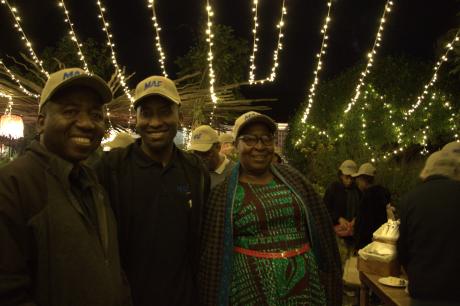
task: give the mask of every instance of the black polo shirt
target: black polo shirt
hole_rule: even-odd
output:
[[[124,216],[118,216],[128,221],[122,223],[119,234],[125,238],[120,240],[120,247],[125,258],[122,258],[124,268],[132,289],[132,294],[135,306],[160,305],[181,306],[196,305],[194,284],[191,266],[190,236],[191,201],[190,184],[175,148],[172,160],[165,167],[149,158],[140,147],[140,142],[136,142],[127,161],[130,175],[119,179],[123,188],[120,192],[122,208],[120,212]]]

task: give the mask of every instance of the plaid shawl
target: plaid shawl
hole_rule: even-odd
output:
[[[232,223],[233,213],[233,201],[238,181],[239,165],[233,169],[231,175],[222,183],[216,186],[212,191],[204,210],[204,219],[202,235],[198,280],[199,293],[202,305],[211,306],[227,306],[229,302],[229,293],[231,277],[233,246],[233,227]],[[320,272],[321,282],[325,288],[328,306],[342,306],[342,295],[341,264],[332,224],[326,208],[320,198],[300,172],[286,165],[271,165],[271,172],[284,183],[302,202],[306,209],[308,228],[312,249],[318,261]]]

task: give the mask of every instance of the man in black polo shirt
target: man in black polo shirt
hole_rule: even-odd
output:
[[[140,82],[136,88],[134,106],[136,110],[137,120],[136,130],[142,138],[127,147],[110,151],[99,163],[96,167],[102,182],[108,192],[119,224],[120,248],[122,264],[131,286],[133,300],[135,306],[160,305],[177,306],[197,305],[195,276],[198,263],[198,245],[201,222],[202,207],[209,193],[209,176],[208,172],[198,157],[180,150],[173,143],[181,119],[179,95],[173,81],[161,76],[152,76]]]

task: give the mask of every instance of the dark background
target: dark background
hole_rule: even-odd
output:
[[[242,89],[247,97],[258,98],[263,97],[280,99],[271,105],[274,109],[269,113],[278,121],[287,121],[297,110],[300,102],[304,99],[312,81],[313,71],[321,40],[320,30],[327,12],[326,0],[286,0],[287,15],[285,21],[284,49],[280,52],[278,78],[273,84],[252,86]],[[460,2],[455,0],[433,0],[425,1],[407,0],[401,1],[395,0],[393,10],[387,19],[382,44],[375,59],[388,55],[405,55],[434,63],[437,58],[437,40],[450,29],[458,25],[456,15],[460,7]],[[342,0],[333,2],[329,34],[329,44],[320,75],[320,81],[332,78],[365,58],[372,45],[385,2],[381,0]],[[137,72],[129,84],[131,89],[138,81],[152,74],[161,74],[156,52],[153,47],[154,35],[150,18],[152,13],[147,7],[147,0],[101,0],[107,9],[106,14],[116,47],[119,65],[127,67],[127,72]],[[156,9],[160,24],[162,45],[166,55],[166,69],[171,78],[175,78],[177,69],[174,60],[188,51],[199,32],[205,30],[201,25],[205,12],[205,1],[185,0],[157,0]],[[22,26],[37,53],[41,52],[46,46],[54,45],[69,30],[57,0],[10,0],[11,4],[17,7],[22,18]],[[281,0],[259,0],[259,51],[256,63],[256,79],[263,78],[269,74],[277,35],[275,25],[279,17]],[[252,48],[252,0],[213,0],[212,4],[215,12],[214,22],[232,26],[237,35],[247,40]],[[79,39],[90,37],[105,42],[105,35],[101,29],[96,0],[65,0]],[[0,4],[0,55],[10,54],[15,56],[26,50],[13,26],[12,18],[6,6]]]

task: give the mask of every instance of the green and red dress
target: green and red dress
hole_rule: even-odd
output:
[[[307,251],[291,257],[273,258],[266,258],[250,255],[236,250],[255,251],[261,254],[278,253],[305,248],[309,241],[307,221],[305,209],[286,185],[276,179],[265,185],[257,185],[239,182],[236,189],[233,210],[233,234],[235,251],[233,256],[230,291],[230,305],[237,305],[326,305],[325,291],[320,281],[318,266],[313,252]]]

